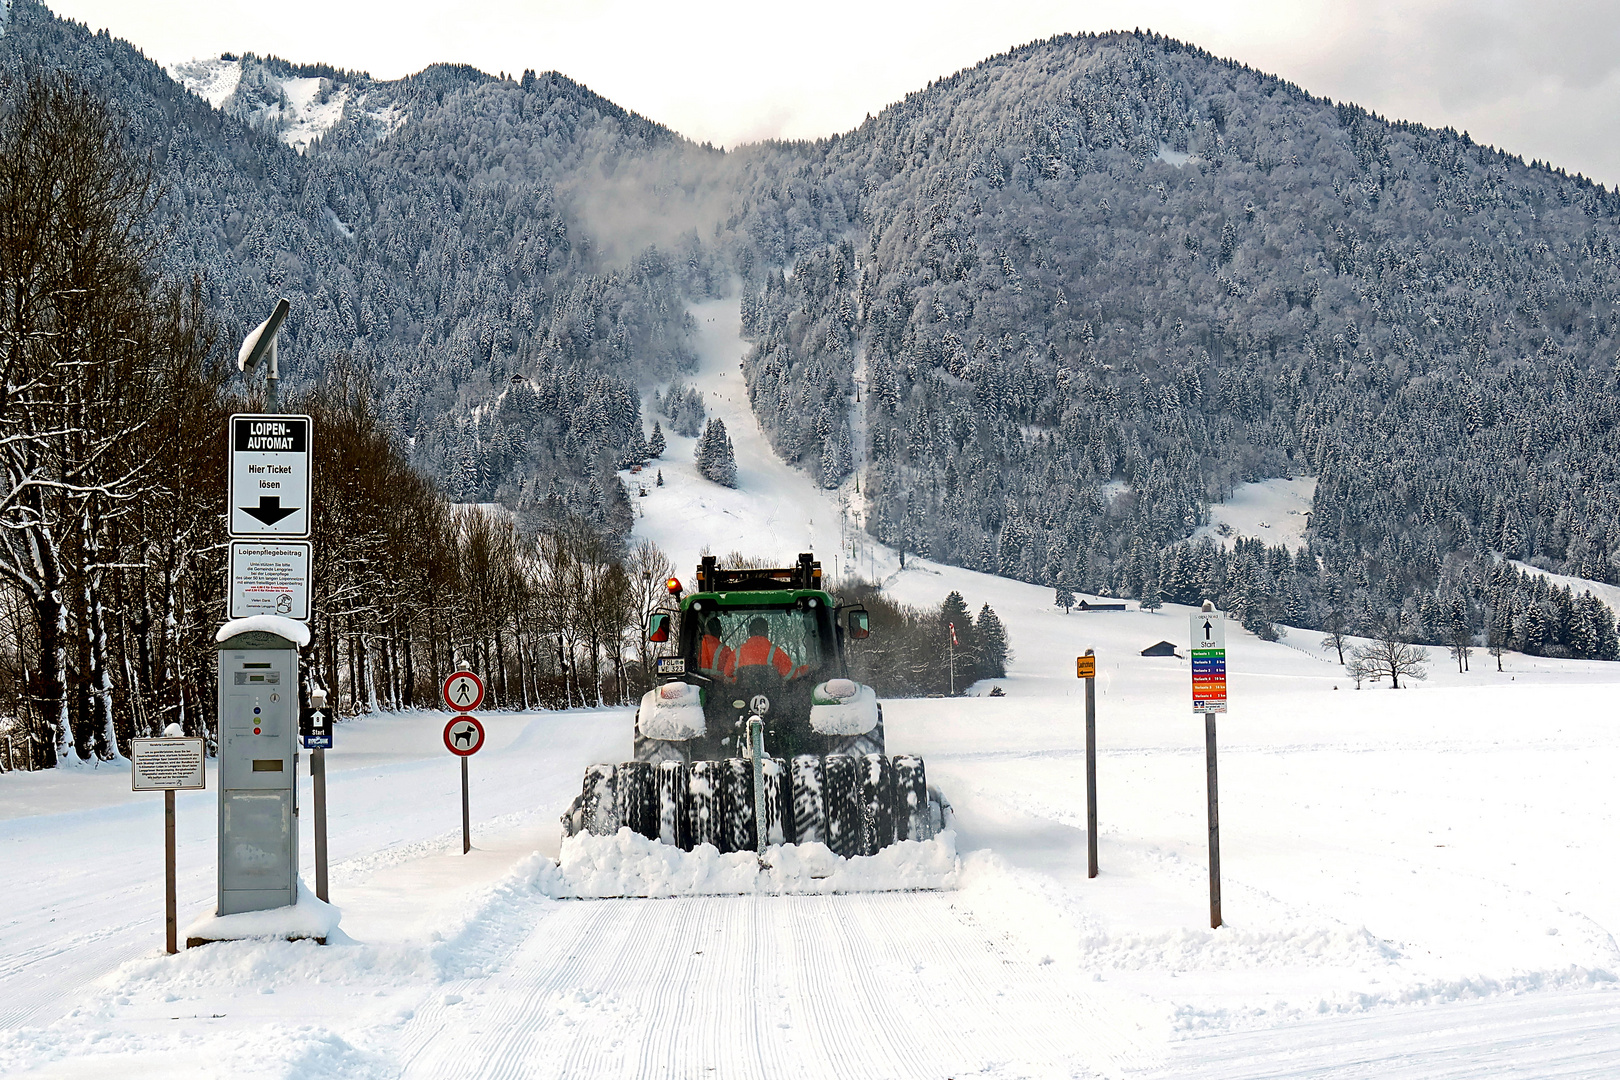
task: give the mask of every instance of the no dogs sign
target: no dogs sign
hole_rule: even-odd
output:
[[[485,738],[485,733],[481,724],[476,718],[469,715],[461,715],[451,719],[444,730],[444,741],[451,753],[461,757],[467,757],[475,753],[480,749]]]

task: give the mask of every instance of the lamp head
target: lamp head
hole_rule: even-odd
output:
[[[290,303],[286,298],[281,298],[277,302],[272,314],[245,338],[238,355],[239,368],[246,374],[252,374],[264,358],[269,354],[280,326],[288,314]]]

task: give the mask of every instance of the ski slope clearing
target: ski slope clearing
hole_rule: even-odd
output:
[[[1189,610],[1062,613],[1045,589],[856,546],[857,556],[907,602],[934,604],[951,588],[998,610],[1014,648],[1004,696],[886,701],[889,750],[920,755],[955,809],[951,875],[916,891],[781,895],[740,860],[698,855],[699,868],[621,835],[562,849],[559,822],[587,764],[628,756],[633,718],[625,708],[482,715],[490,743],[471,760],[474,852],[459,854],[459,767],[439,741],[445,715],[422,711],[343,722],[329,755],[333,898],[343,917],[331,942],[236,941],[162,955],[161,798],[130,793],[124,768],[0,775],[0,844],[8,883],[0,927],[0,1074],[48,1077],[880,1077],[1611,1077],[1620,1054],[1620,860],[1619,724],[1613,718],[1620,664],[1479,655],[1466,675],[1437,654],[1426,683],[1357,691],[1310,631],[1270,644],[1228,627],[1232,712],[1220,718],[1224,928],[1208,929],[1202,720],[1191,712],[1186,662],[1139,655],[1159,639],[1185,644]],[[703,545],[787,558],[812,546],[829,566],[843,528],[839,497],[761,453],[747,423],[724,308],[709,304],[702,387],[736,443],[741,487],[721,490],[690,470],[690,440],[673,439],[637,530],[660,539],[687,575]],[[216,794],[180,794],[181,922],[212,910]],[[1072,659],[1089,647],[1097,653],[1101,876],[1086,878],[1083,692]],[[668,899],[560,899],[590,880],[619,892],[664,880]]]
[[[1240,485],[1226,501],[1210,506],[1210,522],[1194,531],[1193,539],[1209,536],[1219,541],[1229,541],[1234,538],[1258,538],[1269,545],[1281,544],[1296,550],[1306,547],[1305,529],[1308,525],[1316,484],[1314,476],[1289,479],[1278,478]]]

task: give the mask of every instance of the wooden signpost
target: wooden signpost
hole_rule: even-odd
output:
[[[204,739],[180,737],[178,725],[170,725],[172,734],[158,738],[138,738],[131,740],[132,791],[163,790],[165,798],[165,867],[166,951],[170,954],[178,953],[176,874],[176,829],[175,790],[200,790],[206,788],[206,773]]]
[[[1093,649],[1087,649],[1085,655],[1077,658],[1077,677],[1086,681],[1086,767],[1087,803],[1088,878],[1095,878],[1099,871],[1098,862],[1095,727],[1095,686],[1096,664]]]
[[[1226,662],[1223,613],[1215,611],[1212,602],[1204,601],[1201,611],[1192,613],[1190,620],[1192,687],[1194,711],[1203,713],[1205,722],[1207,779],[1210,906],[1211,928],[1219,928],[1222,924],[1220,882],[1216,726],[1215,713],[1227,711]]]

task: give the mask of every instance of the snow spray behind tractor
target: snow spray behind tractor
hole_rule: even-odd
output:
[[[869,614],[859,606],[840,607],[822,587],[820,563],[803,553],[794,567],[721,569],[710,555],[698,566],[696,590],[683,598],[677,578],[667,584],[680,612],[654,614],[648,628],[649,641],[675,644],[674,652],[656,658],[657,685],[644,695],[637,710],[633,761],[589,766],[580,794],[562,818],[565,834],[611,835],[621,827],[687,850],[708,842],[723,852],[751,851],[769,844],[822,842],[839,856],[870,855],[899,840],[929,840],[943,824],[943,800],[928,788],[921,758],[886,754],[881,706],[873,689],[848,678],[844,641],[869,636]]]

